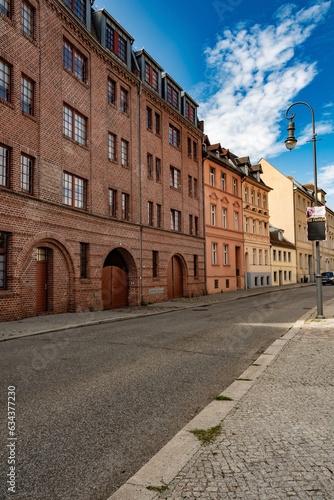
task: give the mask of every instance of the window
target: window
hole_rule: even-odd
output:
[[[245,232],[249,232],[249,219],[247,216],[245,219]]]
[[[219,288],[219,281],[220,280],[216,279],[214,281],[214,288],[217,289]]]
[[[277,259],[277,253],[275,249],[273,249],[273,260],[276,261]]]
[[[228,265],[228,245],[223,245],[223,251],[224,265]]]
[[[81,279],[84,279],[88,277],[88,252],[89,244],[87,243],[80,243],[80,275]]]
[[[113,189],[109,189],[109,216],[112,217],[116,217],[117,215],[117,191]]]
[[[170,226],[171,230],[177,231],[181,231],[181,212],[176,210],[171,209],[171,217]]]
[[[216,225],[216,207],[215,205],[211,205],[210,213],[211,215],[211,225],[214,226]]]
[[[262,223],[260,220],[258,226],[259,231],[259,235],[263,234],[262,233]]]
[[[177,147],[181,146],[180,145],[180,131],[172,125],[170,123],[169,128],[169,143]]]
[[[152,266],[153,278],[157,278],[158,276],[158,251],[154,251],[153,249],[152,254]]]
[[[193,142],[193,159],[196,160],[197,160],[197,144],[194,140]]]
[[[188,175],[188,196],[192,197],[192,176]]]
[[[198,198],[198,182],[196,178],[194,178],[194,197],[197,198]]]
[[[10,103],[11,97],[11,68],[8,64],[1,60],[0,61],[0,98],[5,100]]]
[[[215,169],[212,167],[210,167],[210,171],[209,182],[210,186],[214,187],[215,173]]]
[[[198,218],[196,215],[194,218],[194,233],[197,237],[199,235],[199,231]]]
[[[152,154],[148,153],[147,156],[147,172],[148,178],[153,179],[153,158]]]
[[[189,234],[192,235],[193,235],[193,215],[190,214],[189,217]]]
[[[11,17],[11,12],[10,10],[11,4],[10,0],[0,0],[0,12],[9,18]]]
[[[212,264],[215,265],[217,264],[217,243],[212,243]]]
[[[83,23],[85,23],[86,15],[86,7],[85,0],[65,0],[65,4],[74,12]]]
[[[298,208],[300,211],[301,207],[301,198],[298,194]]]
[[[171,104],[178,109],[179,105],[179,96],[177,91],[169,84],[167,84],[167,101]]]
[[[34,114],[34,83],[29,79],[23,76],[21,78],[21,107],[22,111],[28,114],[33,116]]]
[[[301,234],[302,236],[301,225],[298,226],[298,230],[299,240],[301,240],[302,239]]]
[[[10,159],[10,151],[7,147],[0,145],[0,185],[2,186],[9,187],[9,179]]]
[[[268,252],[266,249],[264,252],[264,264],[267,265],[268,263]]]
[[[108,154],[109,160],[116,161],[116,135],[111,133],[109,133],[108,136]]]
[[[147,129],[152,130],[152,109],[149,107],[147,107],[146,112],[146,123]]]
[[[263,208],[266,209],[266,195],[263,195]]]
[[[186,118],[190,120],[191,122],[195,123],[195,108],[190,103],[186,102],[185,108],[185,114]]]
[[[120,99],[121,109],[124,113],[128,113],[129,112],[128,95],[128,91],[123,88],[121,88],[120,93]]]
[[[288,262],[291,262],[291,252],[288,252]]]
[[[234,228],[237,232],[238,228],[238,212],[234,212]]]
[[[161,228],[161,206],[162,205],[158,204],[156,206],[156,227]]]
[[[156,159],[156,181],[159,182],[161,181],[161,159],[157,158]]]
[[[83,82],[87,81],[86,80],[86,58],[79,53],[70,43],[64,40],[63,43],[63,67],[67,69]],[[108,81],[108,92],[109,90],[109,79]]]
[[[259,249],[259,265],[262,265],[262,251],[263,250]]]
[[[299,267],[302,268],[303,268],[303,260],[302,253],[300,253],[299,256],[299,264],[300,262]]]
[[[109,24],[106,24],[106,48],[115,54],[125,63],[127,62],[127,44],[126,40],[119,35]]]
[[[289,281],[293,280],[292,279],[292,273],[293,272],[289,271]]]
[[[7,263],[8,243],[8,233],[2,232],[0,232],[0,289],[6,289],[7,287]]]
[[[254,204],[254,197],[255,195],[254,190],[251,190],[251,203]]]
[[[67,205],[82,209],[86,209],[86,199],[87,181],[72,174],[64,172],[63,175],[63,203]]]
[[[153,226],[153,206],[154,208],[153,202],[149,201],[148,204],[148,224],[149,226]]]
[[[287,254],[285,250],[283,253],[283,259],[286,263],[287,259]]]
[[[284,281],[288,280],[287,279],[287,272],[288,271],[284,270]]]
[[[160,135],[160,115],[157,113],[155,113],[155,133],[158,135]]]
[[[87,120],[81,115],[74,110],[63,104],[63,134],[68,137],[74,140],[82,145],[86,145],[86,124]]]
[[[226,188],[226,178],[225,173],[221,173],[221,188],[224,192]]]
[[[261,197],[260,193],[258,193],[257,197],[257,201],[259,208],[261,205]]]
[[[188,145],[188,156],[191,157],[192,155],[192,142],[190,138],[188,137],[187,141]]]
[[[227,227],[227,210],[228,209],[224,208],[222,210],[222,227],[225,228]]]
[[[274,282],[277,282],[277,273],[275,270],[274,275]]]
[[[22,8],[21,12],[22,16],[21,21],[22,19],[22,32],[32,38],[33,38],[34,32],[34,11],[32,7],[28,4],[24,2],[22,2]]]
[[[33,194],[33,169],[34,161],[31,157],[21,154],[21,190],[30,194]]]
[[[279,249],[278,254],[278,260],[281,261],[282,259],[282,253]]]
[[[180,189],[180,170],[176,169],[176,168],[171,166],[170,169],[170,187],[172,187],[176,189]]]
[[[265,221],[264,226],[264,233],[267,237],[267,224]]]
[[[247,202],[248,202],[248,189],[246,186],[244,189],[244,201]]]
[[[194,277],[198,277],[198,255],[194,255]]]
[[[254,235],[256,231],[255,223],[255,220],[253,220],[252,223],[252,231]]]
[[[122,139],[121,142],[121,162],[122,166],[129,166],[129,156],[128,158],[129,143],[125,140]]]
[[[129,220],[129,194],[126,193],[122,193],[121,198],[121,215],[123,220]]]
[[[111,104],[116,105],[116,82],[108,78],[108,102]]]
[[[253,249],[253,265],[257,264],[256,263],[256,249]]]
[[[152,66],[145,62],[145,82],[149,84],[154,90],[158,92],[158,73]]]
[[[237,188],[237,180],[235,179],[233,179],[233,193],[236,197],[238,193]]]

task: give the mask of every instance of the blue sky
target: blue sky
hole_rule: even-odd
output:
[[[104,8],[135,38],[134,48],[138,50],[143,48],[200,104],[199,117],[205,121],[205,131],[209,136],[212,143],[219,142],[239,156],[250,156],[252,164],[264,157],[284,174],[293,176],[301,183],[314,182],[312,144],[305,142],[311,139],[311,112],[305,105],[294,106],[296,128],[297,148],[291,153],[284,148],[288,122],[285,117],[286,108],[295,101],[306,101],[314,108],[317,137],[322,140],[317,143],[318,184],[327,192],[327,205],[334,210],[334,14],[334,1],[297,1],[292,3],[273,0],[269,2],[238,0],[218,0],[203,2],[192,0],[161,2],[154,0],[123,0],[117,3],[110,0],[95,0],[94,9]]]

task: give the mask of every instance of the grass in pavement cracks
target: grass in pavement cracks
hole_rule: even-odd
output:
[[[220,435],[222,430],[221,425],[220,425],[213,427],[206,430],[202,429],[196,429],[189,431],[192,433],[201,441],[202,445],[210,444],[210,443],[214,442],[218,435]]]
[[[223,401],[221,400],[229,401],[233,401],[233,399],[229,397],[221,395],[219,395],[213,399],[216,399],[214,400]]]

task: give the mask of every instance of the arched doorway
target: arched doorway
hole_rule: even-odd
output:
[[[119,250],[115,249],[109,253],[104,263],[102,273],[102,292],[103,308],[107,309],[120,307],[124,307],[128,305],[128,293],[129,289],[128,280],[128,268],[124,258]]]
[[[174,255],[169,262],[167,272],[167,293],[168,299],[179,298],[183,298],[183,273],[182,262],[180,258],[176,255]]]

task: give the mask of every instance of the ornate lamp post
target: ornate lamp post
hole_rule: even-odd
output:
[[[314,177],[314,188],[315,206],[318,206],[317,189],[317,175],[316,152],[316,137],[315,126],[314,113],[312,107],[308,103],[304,102],[296,102],[289,106],[286,112],[286,118],[290,121],[288,127],[288,137],[285,143],[287,149],[291,150],[295,148],[297,141],[294,136],[295,126],[293,119],[295,117],[295,113],[288,117],[289,110],[294,106],[298,104],[302,104],[307,106],[311,111],[312,115],[313,137],[312,135],[313,149]],[[323,311],[322,288],[322,278],[320,272],[320,244],[319,240],[316,240],[316,283],[317,305],[317,318],[324,318]]]

